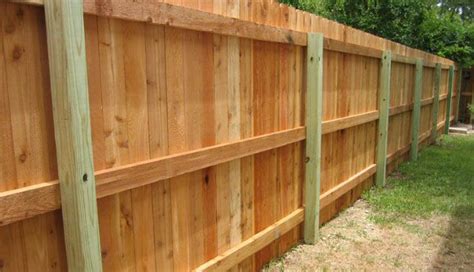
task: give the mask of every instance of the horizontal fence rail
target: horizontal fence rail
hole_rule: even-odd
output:
[[[96,190],[98,198],[104,197],[149,184],[181,175],[211,166],[269,150],[300,141],[305,139],[305,128],[297,128],[292,130],[278,132],[251,138],[231,143],[223,144],[175,155],[168,156],[153,160],[142,162],[108,170],[96,171],[95,176],[97,186]],[[59,184],[56,180],[40,184],[0,193],[0,225],[7,224],[60,208]]]
[[[130,165],[120,168],[96,172],[97,190],[97,197],[99,198],[114,194],[128,189],[142,186],[146,184],[169,178],[224,162],[258,153],[292,143],[304,140],[304,129],[299,128],[285,132],[279,132],[233,143],[225,144],[190,152],[186,154],[180,154],[134,165]],[[0,192],[0,226],[19,221],[60,208],[59,185],[57,181],[51,181],[10,191]],[[342,183],[339,187],[335,188],[321,196],[321,206],[325,207],[335,195],[339,196],[347,192],[360,182],[375,173],[375,165],[371,165],[359,174]],[[387,163],[391,162],[396,158],[408,152],[410,146],[408,145],[387,156]],[[430,134],[424,133],[419,136],[419,144],[428,138]],[[214,157],[224,150],[228,150],[228,157]],[[444,121],[437,124],[437,130],[442,129]],[[183,164],[194,168],[181,167]],[[254,143],[249,146],[256,149],[249,148],[248,142]],[[196,163],[196,157],[202,162]],[[156,174],[166,172],[173,174]]]

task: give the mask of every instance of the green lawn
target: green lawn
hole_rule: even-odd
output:
[[[388,224],[400,221],[404,218],[415,218],[419,217],[426,218],[437,214],[454,216],[459,218],[474,219],[474,136],[442,136],[436,144],[423,150],[416,162],[408,162],[401,165],[398,170],[388,178],[386,188],[376,188],[366,192],[363,196],[377,212],[372,219],[377,223],[384,223]]]
[[[280,258],[271,262],[264,271],[315,271],[319,270],[368,271],[474,271],[474,136],[442,136],[436,144],[423,150],[416,162],[405,162],[389,177],[385,188],[374,188],[364,193],[363,198],[367,201],[359,201],[352,207],[343,212],[336,218],[321,227],[321,239],[314,245],[300,245]]]

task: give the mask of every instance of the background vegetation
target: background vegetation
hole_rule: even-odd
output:
[[[466,67],[474,66],[474,0],[279,0],[282,2],[303,10],[313,13],[391,40],[397,42],[451,59]]]

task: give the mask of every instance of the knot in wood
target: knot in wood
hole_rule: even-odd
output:
[[[24,53],[24,49],[21,47],[17,45],[17,47],[16,45],[13,51],[13,54],[12,55],[14,60],[19,60],[23,54]]]

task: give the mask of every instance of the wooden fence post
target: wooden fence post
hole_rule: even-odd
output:
[[[97,208],[94,173],[93,166],[92,147],[87,78],[86,55],[82,0],[46,0],[44,3],[45,11],[52,100],[59,179],[67,261],[69,271],[102,271]]]
[[[446,116],[444,133],[447,134],[449,133],[450,123],[451,112],[452,96],[453,91],[454,75],[454,66],[451,65],[449,69],[448,80],[448,94],[446,108]]]
[[[470,103],[473,107],[474,105],[474,87],[471,83],[471,101]],[[470,114],[470,116],[469,120],[471,124],[474,124],[474,114]],[[473,73],[474,72],[474,68],[470,70],[473,71],[472,73],[471,71],[471,77]],[[467,97],[466,99],[468,99]]]
[[[390,90],[391,66],[391,51],[384,51],[381,61],[380,79],[379,94],[379,110],[378,133],[378,137],[376,159],[377,166],[376,177],[376,186],[385,186],[386,165],[388,129],[389,123]]]
[[[435,141],[437,137],[437,125],[438,121],[439,101],[440,86],[441,70],[441,64],[436,62],[435,71],[434,94],[432,122],[431,142]]]
[[[456,109],[455,122],[457,123],[459,119],[460,103],[461,97],[461,93],[462,75],[462,67],[460,66],[458,66],[458,75],[456,95]]]
[[[412,118],[412,131],[410,155],[411,160],[413,161],[417,160],[418,150],[419,125],[420,123],[421,99],[422,90],[423,70],[423,60],[419,58],[416,62],[415,77],[414,101],[414,103]]]
[[[307,60],[306,80],[307,80],[306,117],[306,156],[305,179],[305,212],[304,235],[305,243],[313,244],[319,239],[319,220],[320,198],[321,157],[322,121],[322,100],[323,78],[323,35],[320,33],[308,33]]]

